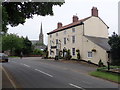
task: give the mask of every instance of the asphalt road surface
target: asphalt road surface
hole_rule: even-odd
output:
[[[78,88],[81,90],[87,90],[87,88],[105,88],[105,90],[110,90],[110,88],[117,88],[119,87],[117,83],[112,82],[98,78],[89,75],[87,74],[91,71],[93,71],[97,68],[81,64],[75,63],[66,63],[58,61],[41,59],[40,57],[26,57],[22,59],[18,58],[10,58],[9,62],[7,63],[3,63],[2,66],[5,71],[9,77],[11,82],[12,82],[13,87],[18,88]],[[3,85],[3,89],[4,88],[7,86]],[[5,81],[3,80],[2,82],[4,83]],[[1,76],[4,77],[4,76],[5,75]]]

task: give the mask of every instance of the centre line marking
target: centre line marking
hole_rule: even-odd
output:
[[[53,76],[40,70],[39,69],[35,69],[35,70],[44,74],[48,76],[53,77]]]
[[[25,64],[21,63],[19,64],[23,65]]]
[[[71,83],[68,84],[76,88],[81,88],[79,89],[86,90],[81,87],[76,85],[75,85]]]
[[[30,67],[30,66],[26,64],[22,64],[25,65],[23,66]]]
[[[18,62],[12,61],[10,62],[16,63]]]

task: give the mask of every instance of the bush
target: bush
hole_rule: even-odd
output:
[[[79,48],[78,50],[77,48],[76,52],[80,52]]]
[[[70,50],[68,48],[67,53],[65,57],[66,60],[70,60],[72,57],[70,53]]]
[[[90,64],[91,64],[91,60],[86,61]]]
[[[103,67],[104,65],[101,59],[100,59],[98,63],[99,68],[100,67]]]
[[[43,55],[44,59],[48,59],[48,56],[49,52],[47,51],[45,51]]]
[[[33,51],[33,55],[43,55],[43,51],[39,50],[40,49],[36,49]]]
[[[80,50],[78,49],[76,50],[77,54],[77,59],[80,60]]]
[[[60,59],[59,58],[56,54],[55,59],[56,60]]]
[[[97,71],[101,71],[106,70],[109,68],[105,66],[103,67],[101,67],[97,68]],[[110,66],[110,69],[120,68],[120,66]]]
[[[96,71],[101,71],[105,69],[107,69],[107,67],[101,67],[96,69],[98,70]]]

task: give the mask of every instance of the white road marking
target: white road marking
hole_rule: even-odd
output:
[[[21,63],[19,64],[23,65],[27,67],[31,67],[30,66],[26,64]],[[18,62],[12,61],[13,63],[17,63]]]
[[[16,63],[18,62],[12,61],[10,62]]]
[[[9,76],[6,70],[2,67],[2,69],[4,72],[6,76],[12,85],[15,89],[16,90],[17,86],[16,85],[13,81]]]
[[[29,65],[22,63],[20,64],[23,65],[27,67],[31,67]]]
[[[23,66],[30,67],[30,66],[26,64],[22,64],[25,65]]]
[[[40,70],[39,69],[35,69],[35,70],[44,74],[48,76],[53,77],[53,76]]]
[[[86,90],[81,87],[76,85],[75,85],[71,83],[68,84],[76,88],[81,88],[79,89]]]
[[[21,63],[19,64],[23,65],[25,64]]]

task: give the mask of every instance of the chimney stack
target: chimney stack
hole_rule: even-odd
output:
[[[93,16],[98,17],[98,11],[97,7],[93,7],[91,10],[92,17]]]
[[[73,22],[77,22],[79,18],[78,17],[74,15],[73,18]]]
[[[60,21],[59,23],[58,21],[57,28],[61,28],[62,27],[62,23]]]

